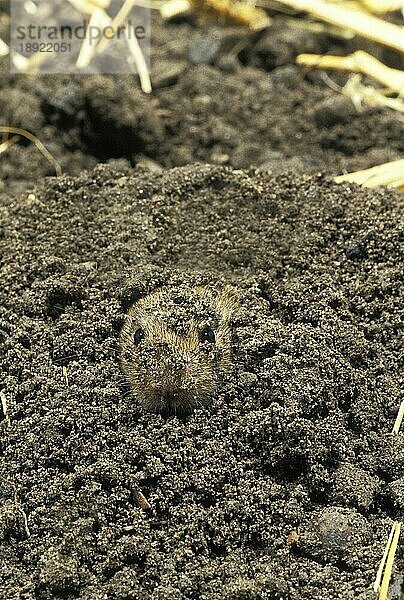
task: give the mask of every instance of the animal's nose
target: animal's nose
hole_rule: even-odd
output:
[[[175,353],[167,353],[164,357],[160,357],[160,363],[159,367],[161,370],[164,378],[170,386],[178,386],[182,387],[189,374],[189,364],[185,358]]]

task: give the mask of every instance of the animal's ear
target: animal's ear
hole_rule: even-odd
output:
[[[117,293],[125,312],[135,303],[140,299],[146,296],[157,288],[160,287],[166,283],[165,279],[164,272],[158,268],[146,266],[137,266],[135,270],[129,270],[122,274],[120,285],[118,285],[115,293]]]

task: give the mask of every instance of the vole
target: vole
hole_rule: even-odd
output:
[[[220,287],[205,285],[192,287],[183,285],[161,287],[135,302],[129,310],[120,335],[121,364],[134,394],[140,401],[144,409],[165,414],[188,414],[197,406],[205,405],[231,364],[232,346],[232,320],[237,313],[239,304],[233,289],[229,286]]]

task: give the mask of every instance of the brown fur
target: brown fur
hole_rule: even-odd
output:
[[[130,309],[122,329],[120,338],[121,364],[133,391],[145,409],[165,413],[189,413],[195,406],[205,404],[219,383],[221,376],[230,368],[232,338],[231,321],[238,309],[238,301],[229,285],[220,289],[208,286],[191,287],[184,285],[163,287],[136,302]],[[206,327],[210,327],[215,335],[215,342],[200,341],[201,332]],[[144,337],[137,345],[134,340],[135,333],[141,328]]]

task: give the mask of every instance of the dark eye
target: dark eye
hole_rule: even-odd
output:
[[[209,327],[208,326],[204,328],[200,332],[199,336],[200,342],[204,342],[215,343],[215,334],[213,330]]]
[[[136,346],[144,339],[145,335],[144,330],[140,328],[135,331],[133,338],[135,346]]]

